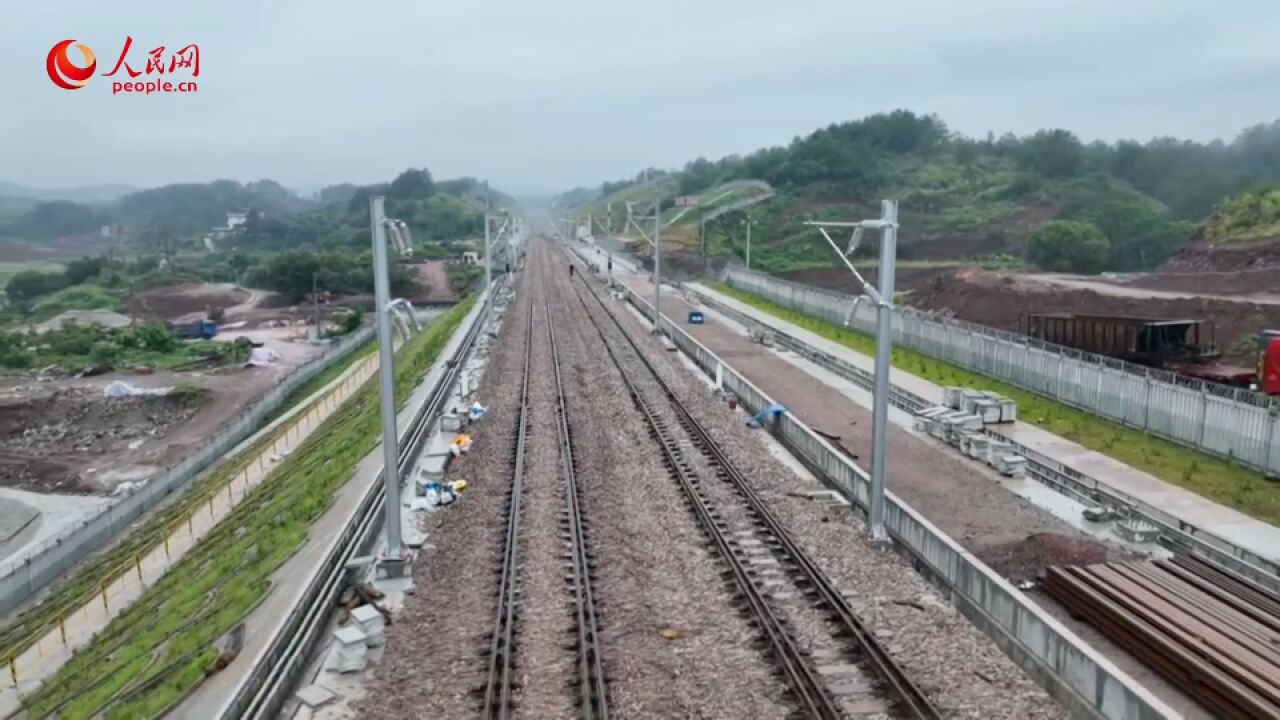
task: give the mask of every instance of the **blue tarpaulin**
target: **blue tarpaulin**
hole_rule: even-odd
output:
[[[786,408],[778,404],[770,404],[750,419],[746,424],[750,427],[759,427],[764,420],[782,413],[786,412]]]

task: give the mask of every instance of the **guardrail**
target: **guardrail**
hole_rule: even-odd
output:
[[[1008,443],[1027,459],[1028,474],[1034,479],[1064,494],[1091,505],[1098,504],[1119,510],[1124,515],[1149,522],[1160,530],[1160,543],[1169,549],[1198,557],[1230,575],[1258,584],[1276,593],[1280,593],[1280,563],[1257,554],[1211,532],[1180,519],[1159,508],[1116,489],[1099,480],[995,432],[983,429],[987,435]],[[873,389],[873,373],[817,349],[790,334],[768,325],[778,344],[869,391]],[[889,399],[892,405],[912,414],[936,404],[891,382]],[[762,326],[760,321],[707,295],[686,288],[685,292],[697,295],[700,302],[737,322],[750,327]]]
[[[228,720],[244,718],[268,718],[276,716],[307,666],[309,656],[325,629],[347,575],[346,565],[352,558],[370,551],[377,538],[376,531],[380,526],[385,499],[385,490],[381,470],[361,499],[357,513],[331,547],[303,594],[267,647],[254,661],[253,667],[216,716]],[[462,363],[480,332],[491,309],[495,293],[489,288],[469,319],[471,324],[452,355],[444,361],[446,369],[399,437],[400,448],[398,464],[403,479],[416,462],[423,448],[427,428],[442,409],[461,370]]]
[[[347,356],[372,336],[374,328],[366,327],[349,336],[323,355],[303,365],[228,423],[204,446],[175,465],[162,471],[144,486],[110,503],[87,512],[72,524],[37,545],[22,550],[0,564],[0,615],[10,612],[89,554],[109,544],[116,535],[148,510],[164,501],[198,475],[213,466],[245,440],[255,434],[266,417],[283,403],[289,394],[336,362]]]
[[[957,609],[990,638],[1075,717],[1121,720],[1150,720],[1180,717],[1175,711],[1161,702],[1028,598],[891,493],[886,493],[885,525],[896,546],[912,558],[914,564],[946,592]],[[869,503],[870,477],[790,412],[780,415],[771,431],[820,478],[865,512]],[[661,321],[675,345],[712,378],[721,378],[725,388],[735,394],[744,407],[754,412],[774,403],[770,397],[665,316]],[[655,316],[651,305],[627,288],[626,299],[650,320]]]
[[[932,318],[908,308],[894,308],[894,343],[940,360],[958,365],[1098,416],[1270,474],[1280,474],[1280,406],[1267,395],[1190,378],[1060,346],[966,322]],[[875,309],[870,302],[855,303],[855,296],[819,289],[738,268],[726,268],[723,278],[730,286],[753,293],[785,307],[869,334],[875,331]]]

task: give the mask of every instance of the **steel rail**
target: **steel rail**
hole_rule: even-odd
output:
[[[909,717],[934,720],[941,717],[940,713],[868,630],[826,576],[792,539],[734,464],[663,379],[635,341],[584,278],[584,286],[625,339],[676,411],[678,421],[694,442],[746,502],[752,515],[765,526],[797,570],[817,592],[821,601],[833,614],[833,619],[847,631],[900,714]],[[724,542],[722,534],[701,497],[691,489],[686,469],[681,467],[678,452],[672,453],[672,441],[663,438],[665,428],[647,406],[606,340],[606,347],[622,373],[633,397],[646,415],[667,456],[669,464],[674,466],[706,529],[726,560],[733,567],[735,578],[742,573],[745,594],[762,621],[775,616],[732,551]],[[791,643],[784,624],[779,629],[782,639],[769,638],[778,648],[778,653],[793,687],[813,717],[841,717],[840,713],[825,691],[825,683],[813,673],[803,653],[788,657]],[[605,336],[579,291],[578,298],[604,340]],[[759,597],[761,607],[757,609],[753,596]],[[761,625],[769,632],[768,622]]]
[[[544,302],[544,312],[549,336],[557,397],[557,417],[560,443],[561,471],[573,569],[573,590],[577,640],[577,680],[580,716],[585,720],[607,720],[609,716],[607,684],[603,667],[597,616],[591,578],[587,539],[582,517],[576,471],[576,461],[555,331],[548,303]]]
[[[485,718],[510,718],[513,710],[511,698],[514,680],[513,661],[515,649],[515,632],[517,605],[517,585],[519,570],[519,542],[521,507],[529,418],[529,392],[533,329],[533,302],[529,305],[519,412],[515,428],[515,453],[512,465],[512,478],[506,513],[507,521],[499,586],[498,599],[488,657],[488,669],[481,714]]]

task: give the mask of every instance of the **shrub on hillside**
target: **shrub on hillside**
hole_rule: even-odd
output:
[[[1038,227],[1028,235],[1028,259],[1042,269],[1058,272],[1069,272],[1089,274],[1100,272],[1105,269],[1110,255],[1110,243],[1104,234],[1093,224],[1083,221],[1057,220]]]

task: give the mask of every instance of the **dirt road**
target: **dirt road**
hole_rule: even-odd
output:
[[[1280,305],[1280,293],[1226,294],[1213,294],[1183,290],[1169,290],[1125,284],[1120,284],[1136,281],[1146,282],[1160,277],[1144,274],[1133,274],[1115,275],[1113,281],[1101,276],[1083,276],[1064,274],[1043,273],[1021,275],[1020,279],[1071,289],[1089,290],[1105,295],[1117,297],[1151,299],[1201,299],[1269,305]]]

